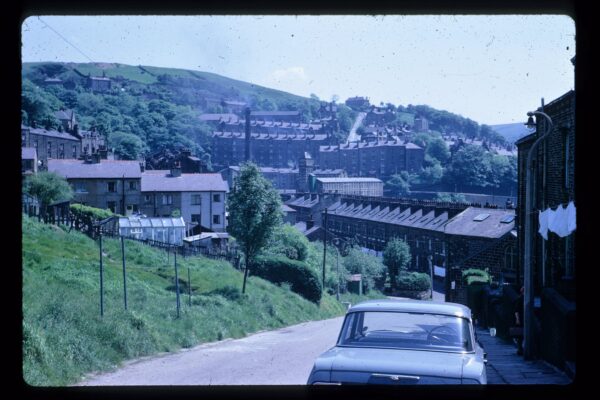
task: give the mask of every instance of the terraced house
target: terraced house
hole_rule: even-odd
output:
[[[141,168],[138,161],[109,160],[101,160],[99,154],[95,153],[84,160],[68,159],[52,159],[48,161],[48,171],[53,172],[65,178],[73,188],[74,194],[74,202],[102,209],[109,209],[117,214],[130,215],[139,211],[141,179]]]
[[[170,170],[153,170],[145,171],[141,177],[141,210],[144,215],[155,217],[169,217],[178,211],[183,218],[188,229],[195,232],[199,229],[202,233],[208,231],[219,232],[225,232],[227,226],[226,213],[226,199],[229,188],[227,183],[220,174],[181,174],[181,168],[175,167]]]
[[[414,270],[430,273],[435,270],[437,275],[446,277],[446,301],[466,302],[465,293],[461,289],[461,270],[471,268],[489,269],[491,274],[498,280],[513,280],[516,267],[516,234],[514,230],[514,210],[484,208],[467,204],[404,199],[370,198],[355,196],[342,196],[327,208],[327,230],[336,236],[356,242],[363,247],[379,251],[383,251],[387,242],[395,236],[407,242],[411,249],[412,258],[410,267]]]

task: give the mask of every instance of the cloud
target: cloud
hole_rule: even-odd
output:
[[[289,83],[293,82],[297,83],[298,81],[303,82],[308,82],[308,78],[305,71],[303,67],[298,66],[295,66],[284,69],[278,69],[272,72],[270,76],[270,80],[279,83]]]

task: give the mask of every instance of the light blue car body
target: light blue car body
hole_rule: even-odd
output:
[[[327,384],[331,385],[344,384],[459,384],[487,384],[485,352],[475,339],[470,309],[465,306],[453,303],[410,300],[390,300],[372,300],[355,305],[347,311],[346,319],[353,313],[376,311],[443,315],[464,318],[468,323],[472,346],[471,351],[445,351],[421,349],[386,348],[350,346],[343,346],[339,337],[337,344],[317,358],[308,380],[307,384]]]

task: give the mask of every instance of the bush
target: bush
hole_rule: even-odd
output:
[[[106,210],[79,204],[71,204],[70,209],[76,217],[83,219],[90,219],[93,221],[101,220],[117,215],[108,210]]]
[[[462,274],[463,279],[467,285],[469,285],[481,283],[485,284],[490,282],[490,277],[489,273],[485,270],[471,268],[463,271]]]
[[[412,272],[408,272],[404,273],[401,273],[398,279],[398,286],[399,290],[424,291],[428,291],[431,287],[431,282],[430,277],[426,273]]]
[[[291,290],[310,301],[317,303],[320,301],[322,293],[322,285],[317,274],[306,264],[295,260],[291,260],[284,256],[275,256],[271,257],[258,257],[256,263],[251,271],[253,274],[276,284],[287,282],[291,285]]]

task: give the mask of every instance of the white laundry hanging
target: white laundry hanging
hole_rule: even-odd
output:
[[[539,211],[539,229],[538,231],[545,240],[548,240],[548,216],[551,211],[552,210],[548,209],[544,211]]]
[[[554,217],[551,223],[549,223],[548,228],[559,236],[564,237],[568,236],[570,233],[568,229],[568,214],[566,210],[561,203],[554,212]]]
[[[573,201],[570,201],[567,207],[568,222],[567,226],[569,234],[576,230],[576,208]]]

